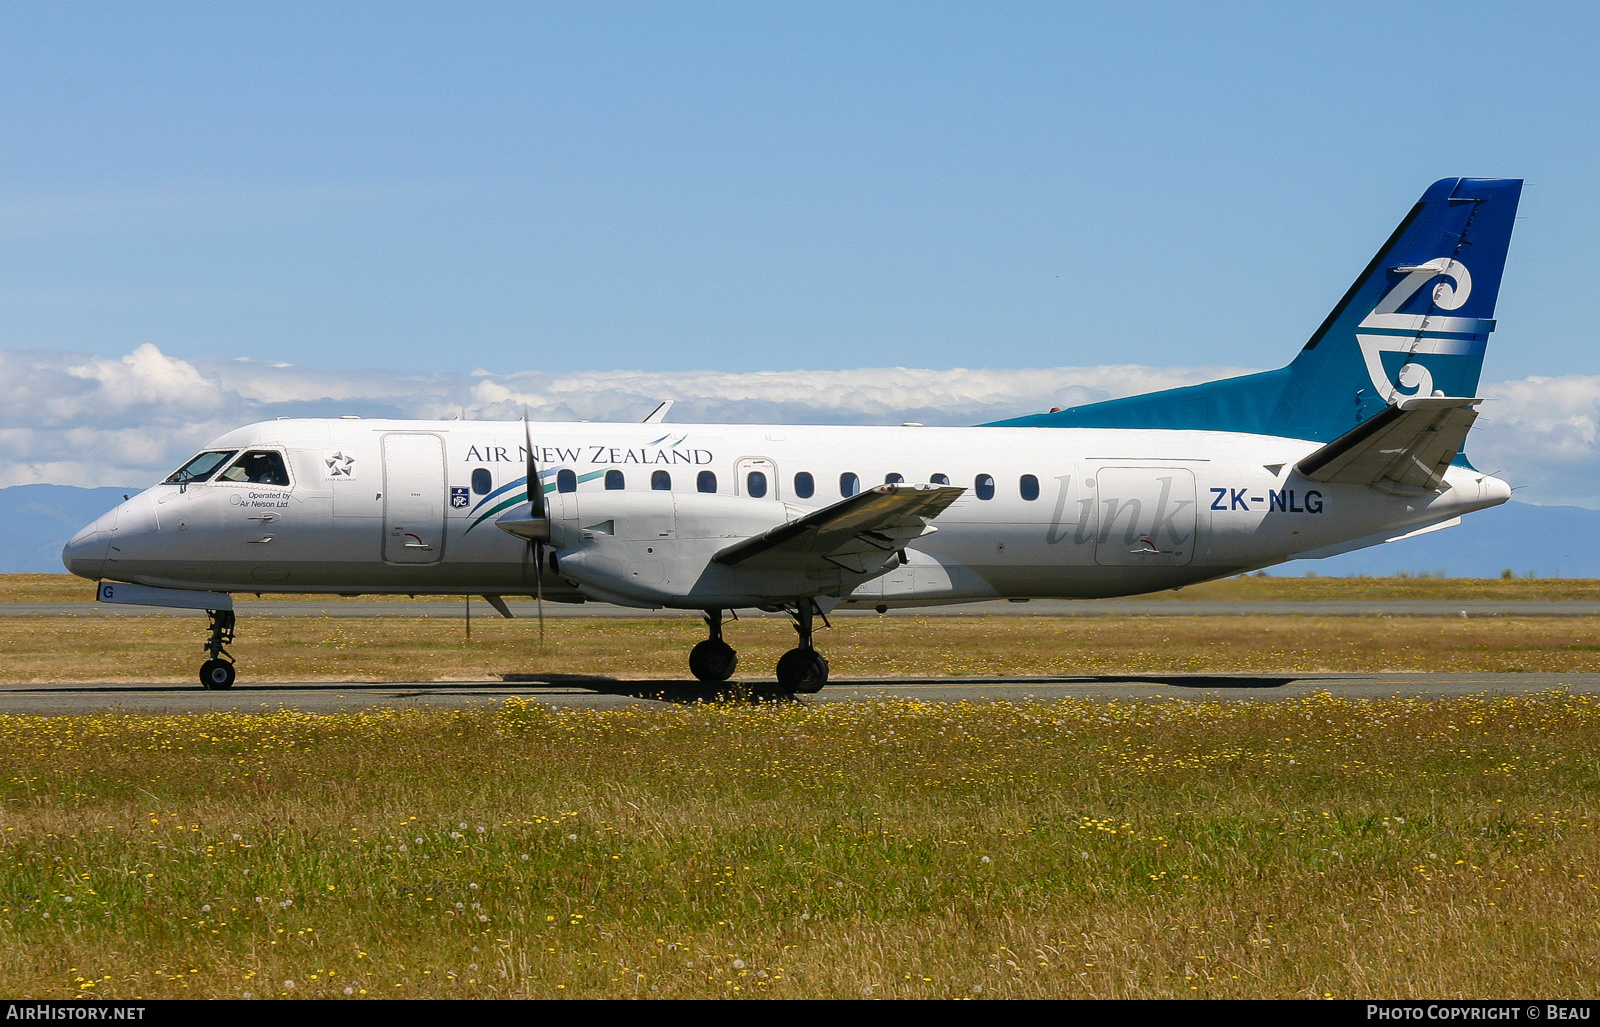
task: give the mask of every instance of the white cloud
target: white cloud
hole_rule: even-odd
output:
[[[1229,367],[1163,368],[1129,365],[1012,370],[875,368],[833,371],[644,373],[636,372],[413,374],[391,371],[329,371],[243,360],[178,360],[148,344],[119,359],[39,351],[0,351],[0,484],[144,485],[170,470],[212,438],[242,424],[278,416],[361,416],[518,418],[525,405],[534,420],[636,420],[664,399],[675,399],[674,422],[889,423],[968,424],[1205,381],[1253,370]],[[1485,384],[1480,394],[1490,397],[1468,449],[1476,466],[1505,474],[1526,502],[1600,507],[1600,377],[1566,376]]]

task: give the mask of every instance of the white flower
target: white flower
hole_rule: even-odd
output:
[[[732,963],[733,968],[737,970],[741,970],[745,968],[746,965],[744,960],[735,958]]]
[[[296,986],[295,982],[291,979],[283,981],[285,989],[294,989]]]
[[[346,986],[343,990],[343,994],[348,996],[354,994],[354,988],[350,986]]]
[[[991,857],[985,855],[980,858],[980,862],[984,864],[988,864],[992,863]]]

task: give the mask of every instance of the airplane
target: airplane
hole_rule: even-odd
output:
[[[798,637],[776,666],[777,683],[788,692],[814,693],[828,681],[828,662],[815,646],[814,621],[837,609],[913,607],[992,600],[1102,598],[1157,592],[1300,559],[1325,557],[1452,526],[1465,514],[1506,502],[1509,484],[1470,465],[1463,448],[1481,400],[1475,397],[1522,180],[1447,178],[1429,187],[1288,365],[1275,370],[966,427],[667,424],[668,402],[639,423],[282,419],[226,432],[163,480],[85,527],[63,549],[65,567],[97,583],[98,600],[205,610],[211,615],[201,685],[224,690],[235,682],[233,593],[482,595],[505,617],[508,594],[560,601],[703,611],[708,635],[689,652],[689,670],[704,682],[726,681],[737,669],[737,652],[723,636],[724,614],[744,608],[789,612]]]

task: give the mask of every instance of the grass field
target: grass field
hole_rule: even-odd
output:
[[[841,617],[816,637],[835,678],[1086,674],[1371,671],[1600,672],[1600,617],[1486,618],[1285,616],[1063,618],[1007,616],[990,618]],[[462,621],[431,618],[242,617],[233,653],[240,662],[240,681],[342,681],[491,680],[518,675],[594,675],[626,679],[686,679],[687,652],[705,631],[696,620],[566,618],[549,623],[544,647],[531,620],[475,619],[472,641],[465,640]],[[204,617],[0,617],[0,683],[192,681],[199,664]],[[795,642],[792,628],[776,617],[730,623],[726,635],[741,653],[739,678],[771,680],[778,657]]]
[[[0,812],[0,990],[12,995],[126,997],[1255,997],[1594,996],[1600,989],[1599,703],[1558,691],[1528,697],[1448,700],[997,704],[747,704],[557,712],[534,702],[467,712],[0,718],[7,761]]]
[[[1315,601],[1320,600],[1600,600],[1600,579],[1493,579],[1370,577],[1273,577],[1251,576],[1231,578],[1140,597],[1149,600]],[[0,602],[93,602],[93,583],[65,574],[0,574]],[[335,598],[325,595],[266,595],[261,599],[278,602],[296,600],[326,602]],[[406,597],[372,595],[337,601],[392,601]],[[255,601],[254,595],[242,594],[235,598],[242,604]]]

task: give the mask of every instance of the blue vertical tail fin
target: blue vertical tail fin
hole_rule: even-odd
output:
[[[1422,196],[1290,364],[1278,370],[996,422],[1000,426],[1169,428],[1234,431],[1328,441],[1403,399],[1418,396],[1470,397],[1475,394],[1522,185],[1522,180],[1453,178],[1436,182]]]

